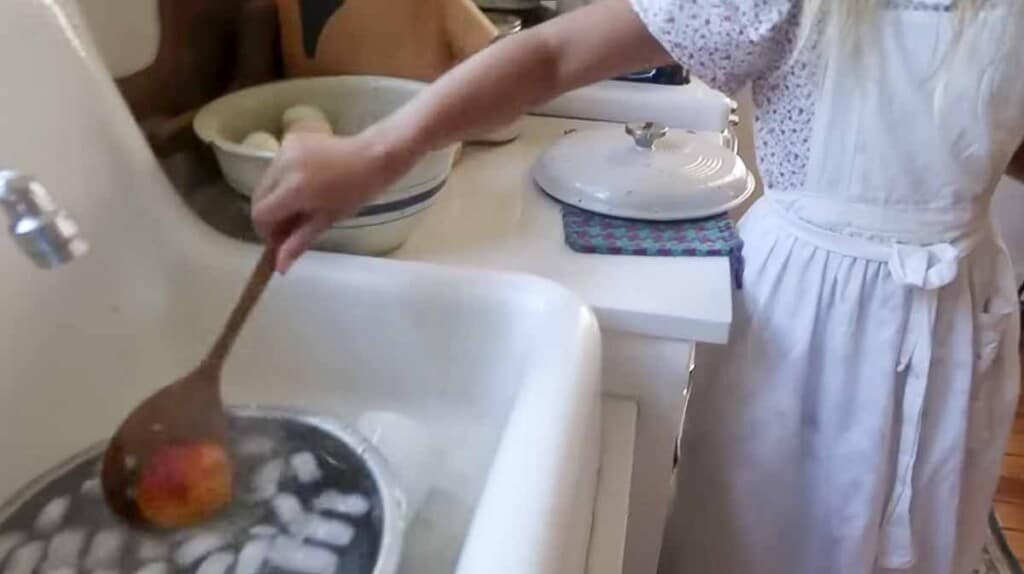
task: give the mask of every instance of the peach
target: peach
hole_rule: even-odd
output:
[[[143,467],[136,486],[136,501],[140,513],[144,520],[161,529],[173,529],[190,527],[209,519],[231,501],[233,490],[232,467],[230,457],[221,444],[210,442],[204,442],[180,446],[170,446],[157,451]]]

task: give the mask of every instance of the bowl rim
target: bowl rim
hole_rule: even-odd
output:
[[[284,86],[309,84],[307,85],[332,84],[369,87],[383,85],[402,86],[421,90],[429,85],[424,82],[410,79],[379,75],[324,75],[278,80],[244,88],[224,94],[202,106],[193,118],[192,127],[195,134],[203,143],[243,157],[257,159],[272,160],[276,152],[256,150],[225,138],[220,131],[220,119],[224,114],[222,110],[231,111],[231,102],[246,95],[278,89]]]

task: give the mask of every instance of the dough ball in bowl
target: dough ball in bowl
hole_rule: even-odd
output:
[[[256,150],[270,152],[277,152],[280,148],[280,143],[275,136],[265,131],[255,131],[246,136],[242,142],[242,145]]]
[[[286,130],[285,134],[302,133],[308,133],[328,135],[333,135],[333,130],[329,124],[319,120],[310,119],[306,120],[302,120],[291,123]]]
[[[311,133],[321,133],[332,134],[333,130],[326,114],[320,108],[310,105],[302,104],[289,107],[283,114],[281,119],[282,131],[286,133],[296,132]]]

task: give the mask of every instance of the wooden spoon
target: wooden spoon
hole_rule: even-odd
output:
[[[110,508],[117,514],[136,525],[167,529],[188,527],[208,519],[230,501],[232,496],[232,466],[227,444],[227,421],[222,402],[220,384],[222,367],[243,325],[273,276],[277,248],[268,244],[217,340],[203,361],[191,373],[151,395],[130,413],[112,438],[104,455],[101,476],[103,492]]]

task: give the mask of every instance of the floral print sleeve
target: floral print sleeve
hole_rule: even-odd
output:
[[[651,33],[675,59],[712,87],[731,95],[753,80],[768,74],[783,64],[789,57],[799,20],[800,0],[631,0],[634,9]]]

